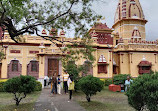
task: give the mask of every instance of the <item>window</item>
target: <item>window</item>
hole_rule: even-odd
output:
[[[116,40],[116,45],[118,45],[118,40]]]
[[[117,66],[113,65],[113,74],[117,74],[116,67]]]
[[[148,66],[144,66],[143,65],[142,70],[150,70],[150,67]]]
[[[12,71],[18,71],[18,61],[17,60],[13,60],[12,67]]]
[[[98,67],[98,73],[107,73],[107,68],[106,64],[99,64]]]
[[[31,61],[31,71],[33,72],[37,72],[37,61]]]

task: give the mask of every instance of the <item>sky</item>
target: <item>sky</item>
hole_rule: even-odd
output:
[[[149,40],[154,40],[158,39],[158,0],[139,0],[143,9],[146,20],[148,20],[148,21],[146,25],[146,39]],[[104,23],[106,22],[107,26],[111,28],[114,23],[114,19],[115,13],[117,6],[119,0],[103,0],[107,2],[103,3],[99,2],[101,3],[95,3],[93,7],[95,11],[99,14],[100,14],[105,17],[105,20],[101,22]]]

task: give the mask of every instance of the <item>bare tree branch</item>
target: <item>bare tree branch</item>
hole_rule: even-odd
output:
[[[76,1],[74,0],[67,11],[59,15],[58,14],[53,18],[50,20],[46,22],[34,24],[21,29],[17,32],[19,32],[23,30],[27,29],[38,26],[43,25],[45,25],[63,16],[69,13],[75,3],[79,1],[77,0]]]

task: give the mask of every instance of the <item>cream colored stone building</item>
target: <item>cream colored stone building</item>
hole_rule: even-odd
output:
[[[146,41],[145,25],[147,22],[143,13],[139,0],[119,0],[118,6],[116,11],[114,24],[112,28],[107,27],[107,25],[102,23],[98,22],[89,30],[89,34],[90,34],[93,40],[93,47],[97,50],[93,53],[96,59],[89,73],[96,77],[103,78],[110,78],[116,74],[131,74],[132,77],[136,77],[141,74],[146,73],[150,73],[150,70],[158,71],[158,41]],[[28,35],[24,35],[24,42],[18,44],[14,42],[10,39],[9,35],[6,30],[4,37],[0,43],[3,47],[3,50],[6,56],[1,62],[0,67],[0,79],[10,78],[21,75],[30,75],[36,77],[39,81],[43,82],[44,77],[47,76],[51,77],[54,73],[62,75],[63,73],[63,69],[61,59],[63,54],[60,48],[64,46],[58,41],[56,46],[51,42],[47,40],[42,39],[41,37]],[[59,35],[56,36],[57,39],[61,41],[67,41],[71,42],[76,41],[80,41],[74,39],[65,37],[65,32],[61,31]],[[76,62],[76,64],[84,64],[86,60],[82,59]],[[47,34],[46,30],[43,29],[42,34],[51,36],[51,33]],[[52,29],[49,31],[52,32],[56,30]]]

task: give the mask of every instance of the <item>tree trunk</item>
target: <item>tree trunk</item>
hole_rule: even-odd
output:
[[[87,101],[90,102],[91,101],[90,96],[86,96]]]
[[[22,99],[26,97],[26,93],[25,92],[23,97],[20,97],[20,93],[21,94],[20,92],[18,98],[15,92],[14,94],[15,98],[14,99],[16,102],[16,106],[19,106],[19,102],[20,103]]]
[[[16,106],[19,106],[19,101],[17,99],[16,104]]]

